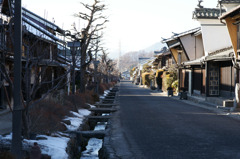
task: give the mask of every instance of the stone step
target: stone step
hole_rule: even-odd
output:
[[[106,107],[110,106],[108,107],[117,106],[117,104],[110,103],[108,104],[101,103],[99,104],[95,104],[96,107],[101,106],[99,107],[104,106],[108,106]]]
[[[117,96],[105,96],[105,99],[112,99],[116,97]]]
[[[106,122],[112,117],[110,116],[88,116],[88,120],[96,122]]]
[[[111,91],[107,94],[110,95],[116,95],[116,92],[111,92]]]
[[[112,108],[114,106],[110,105],[104,105],[106,106],[102,105],[100,106],[96,106],[96,108]]]
[[[103,104],[98,104],[97,106],[96,104],[94,105],[98,108],[111,108],[115,106],[117,106],[117,104],[110,104],[112,103],[108,104],[105,104],[101,103]]]
[[[119,90],[118,88],[114,88],[109,91],[111,92],[115,92]]]
[[[105,99],[107,98],[103,99],[103,101],[114,101],[116,99]]]
[[[103,104],[111,104],[115,102],[112,101],[102,101]]]
[[[93,108],[89,109],[89,110],[95,113],[110,113],[118,111],[116,110],[118,109],[110,108]]]
[[[106,131],[104,130],[100,130],[96,131],[78,131],[72,132],[72,133],[80,135],[85,138],[94,138],[103,139],[105,137],[106,133]]]

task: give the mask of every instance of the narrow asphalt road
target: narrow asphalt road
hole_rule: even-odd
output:
[[[221,159],[240,159],[240,121],[226,116],[217,114],[209,110],[199,107],[168,97],[152,95],[149,89],[140,88],[127,81],[122,81],[120,85],[119,97],[120,109],[114,123],[112,135],[112,145],[118,158],[129,159],[140,159]]]

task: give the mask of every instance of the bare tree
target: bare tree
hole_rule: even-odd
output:
[[[63,89],[66,84],[66,77],[70,70],[66,70],[62,66],[62,64],[57,61],[58,46],[57,43],[53,43],[49,41],[44,40],[29,33],[25,33],[25,37],[23,41],[24,46],[25,50],[25,57],[24,55],[25,62],[23,66],[22,77],[23,81],[22,82],[22,99],[24,107],[23,116],[23,133],[27,138],[29,134],[29,110],[37,103],[42,100],[54,91],[59,89]],[[31,42],[34,41],[34,43]]]
[[[117,62],[115,62],[111,59],[108,57],[108,52],[107,54],[106,50],[102,50],[102,55],[100,55],[101,58],[100,63],[98,69],[98,70],[102,75],[102,77],[106,83],[110,82],[110,78],[113,74],[111,73],[115,73],[114,76],[117,76],[118,73],[116,73],[116,69],[117,71],[116,66],[117,66],[116,63]]]
[[[104,4],[103,5],[101,0],[94,0],[94,2],[92,5],[86,4],[81,2],[82,6],[87,9],[89,13],[86,13],[80,12],[74,15],[86,22],[86,27],[81,30],[81,32],[78,32],[76,28],[75,29],[77,32],[77,37],[78,35],[80,42],[81,40],[81,47],[80,45],[81,51],[81,55],[80,82],[80,92],[85,92],[86,79],[85,74],[87,66],[89,65],[92,60],[92,50],[91,45],[90,47],[92,41],[99,38],[100,37],[96,37],[96,33],[105,28],[104,26],[107,21],[107,17],[102,14],[105,9],[106,11],[106,7]]]

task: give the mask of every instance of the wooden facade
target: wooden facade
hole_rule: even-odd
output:
[[[189,84],[189,72],[185,69],[179,69],[179,82],[180,80],[179,84],[179,88],[182,89],[188,90]]]
[[[220,95],[224,96],[228,95],[232,96],[234,94],[235,88],[235,78],[234,73],[235,67],[234,69],[233,65],[231,61],[223,63],[220,63],[220,87],[219,85],[221,92],[220,90]]]
[[[65,42],[56,37],[56,31],[61,35],[65,32],[54,24],[27,10],[28,9],[23,8],[23,20],[22,55],[22,87],[23,99],[27,102],[27,98],[33,100],[40,97],[44,94],[49,91],[50,88],[54,89],[54,87],[58,85],[58,89],[62,89],[67,80],[65,74],[66,76],[66,61],[59,61],[58,48],[59,44],[63,45]],[[13,47],[13,40],[12,35],[14,32],[14,27],[10,27],[11,25],[7,23],[10,22],[12,17],[9,13],[11,7],[7,7],[8,3],[4,3],[3,9],[0,17],[7,17],[9,21],[4,21],[6,22],[0,24],[0,41],[1,63],[4,63],[7,72],[6,73],[11,80],[3,79],[1,74],[1,79],[4,83],[4,87],[1,87],[0,92],[0,107],[3,105],[8,105],[5,103],[11,103],[12,93],[12,89],[11,84],[14,80],[13,69],[13,62],[14,58]]]
[[[201,95],[204,95],[205,94],[206,82],[206,73],[205,68],[201,68],[195,67],[193,69],[192,77],[193,75],[192,80],[193,78],[192,83],[192,93],[197,93]]]

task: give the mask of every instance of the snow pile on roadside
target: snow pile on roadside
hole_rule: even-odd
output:
[[[57,133],[51,135],[53,136],[41,135],[37,135],[37,138],[43,138],[40,140],[29,140],[25,139],[23,140],[23,144],[26,144],[32,146],[34,142],[37,142],[40,148],[41,148],[42,154],[46,154],[50,156],[51,156],[52,159],[64,159],[68,158],[68,155],[66,151],[67,145],[70,139],[69,135],[64,133],[59,132]],[[89,110],[83,109],[79,109],[78,112],[71,112],[73,115],[73,117],[67,117],[63,120],[69,120],[71,124],[69,125],[65,124],[67,128],[69,131],[73,131],[78,129],[82,123],[85,117],[86,116],[90,115],[91,112]],[[0,134],[0,139],[1,141],[6,140],[6,142],[10,140],[12,140],[12,134],[10,134],[6,136],[1,136]]]

